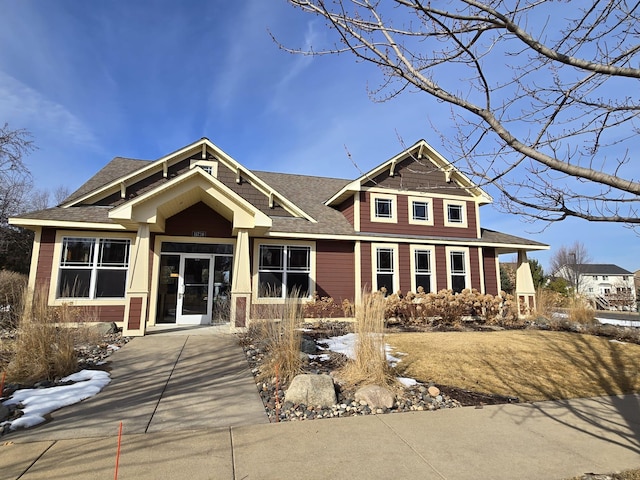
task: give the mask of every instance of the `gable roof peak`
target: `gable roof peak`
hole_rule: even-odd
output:
[[[482,204],[493,203],[492,197],[470,179],[461,171],[439,153],[423,138],[412,145],[371,170],[365,173],[355,180],[351,182],[324,203],[328,205],[337,205],[355,192],[363,190],[364,185],[385,172],[389,170],[389,176],[394,176],[396,167],[402,162],[408,159],[412,159],[419,162],[425,159],[431,162],[436,168],[444,173],[447,183],[454,181],[461,188],[468,192]]]

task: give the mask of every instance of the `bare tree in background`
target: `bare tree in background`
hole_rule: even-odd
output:
[[[481,183],[493,183],[502,193],[501,205],[506,211],[525,215],[529,220],[550,222],[576,217],[592,221],[621,222],[635,227],[639,222],[640,173],[631,158],[636,152],[640,110],[640,46],[639,40],[640,3],[621,0],[578,2],[543,0],[461,0],[439,1],[405,0],[289,0],[295,7],[326,20],[327,26],[337,34],[335,43],[302,49],[283,47],[289,52],[320,55],[348,52],[379,67],[384,76],[380,88],[371,93],[375,100],[386,101],[407,90],[421,91],[438,101],[450,104],[457,135],[443,137],[458,167]]]
[[[585,266],[591,262],[591,258],[584,244],[578,241],[569,246],[561,246],[553,255],[550,260],[550,267],[553,276],[559,276],[566,279],[575,293],[580,293],[583,282],[585,270]]]
[[[0,226],[6,225],[8,217],[19,213],[25,202],[27,192],[31,190],[32,186],[31,176],[23,161],[23,157],[34,149],[30,134],[25,129],[11,130],[6,122],[0,130]]]

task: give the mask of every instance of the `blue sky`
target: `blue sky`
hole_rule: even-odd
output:
[[[355,178],[422,138],[447,157],[434,123],[445,135],[450,129],[448,108],[423,94],[408,93],[386,103],[373,103],[366,92],[379,85],[380,75],[372,66],[356,62],[352,56],[309,57],[287,54],[272,41],[268,31],[290,47],[303,47],[324,42],[329,34],[321,21],[296,11],[283,0],[203,1],[92,1],[59,0],[55,2],[0,0],[0,123],[29,130],[38,148],[26,160],[38,187],[53,189],[61,184],[73,191],[115,156],[153,160],[205,136],[238,161],[251,169],[350,178]],[[517,216],[500,213],[492,205],[481,208],[482,226],[550,244],[552,248],[583,241],[595,263],[613,263],[632,271],[640,268],[640,250],[637,233],[623,226],[571,220],[551,225],[523,223]],[[546,266],[551,252],[531,254]]]

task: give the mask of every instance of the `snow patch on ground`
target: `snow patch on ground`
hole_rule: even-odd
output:
[[[74,404],[93,396],[100,392],[110,381],[108,372],[96,370],[83,370],[60,380],[64,382],[76,382],[72,384],[42,389],[23,389],[15,391],[10,398],[2,403],[7,406],[21,404],[23,415],[15,420],[8,422],[3,422],[2,426],[9,422],[12,430],[20,428],[29,428],[45,421],[46,415],[60,408]]]

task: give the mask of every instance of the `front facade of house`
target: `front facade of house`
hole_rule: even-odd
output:
[[[484,293],[497,294],[500,290],[498,254],[518,253],[516,294],[523,314],[534,307],[534,293],[526,252],[549,248],[544,244],[481,228],[478,208],[493,200],[422,140],[354,181],[248,170],[205,138],[154,161],[115,158],[58,207],[30,213],[10,220],[11,224],[35,230],[29,286],[47,294],[49,304],[90,308],[101,321],[117,321],[127,335],[143,335],[148,327],[161,324],[194,325],[228,321],[232,330],[246,327],[251,318],[259,318],[267,307],[281,305],[293,290],[309,299],[313,294],[357,302],[363,290],[407,291],[475,288]]]

